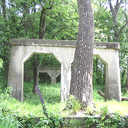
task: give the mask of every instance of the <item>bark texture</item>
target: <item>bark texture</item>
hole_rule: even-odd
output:
[[[32,26],[28,18],[28,16],[30,13],[30,9],[26,3],[24,1],[23,6],[23,22],[22,20],[24,29],[26,35],[27,35],[29,28]]]
[[[45,34],[46,28],[46,15],[47,13],[46,12],[50,9],[52,9],[52,3],[49,8],[44,8],[42,5],[41,15],[40,16],[39,31],[39,39],[43,39]],[[39,83],[38,80],[38,72],[39,62],[40,64],[39,59],[39,55],[34,55],[33,71],[34,84],[33,87],[33,93],[36,93],[36,85],[37,87]]]
[[[38,85],[39,84],[38,79],[38,68],[39,62],[38,58],[39,60],[39,55],[34,55],[33,66],[33,83],[34,81],[33,86],[33,91],[34,95],[36,92],[36,88]]]
[[[4,0],[2,0],[2,13],[4,18],[6,19],[6,1]]]
[[[112,16],[113,24],[114,36],[113,41],[119,41],[120,40],[120,36],[123,31],[128,24],[128,17],[126,12],[123,12],[125,16],[125,21],[124,25],[122,25],[119,29],[118,24],[118,18],[117,20],[119,12],[119,11],[121,7],[121,6],[124,2],[124,0],[116,0],[116,4],[114,5],[112,5],[113,0],[108,0],[109,8],[110,6],[110,11]],[[125,3],[126,5],[126,2]]]
[[[92,83],[93,65],[93,51],[94,33],[94,27],[93,18],[93,14],[91,6],[91,1],[89,0],[76,0],[78,1],[78,5],[79,17],[80,17],[79,22],[79,30],[77,42],[77,45],[75,53],[74,61],[72,65],[72,74],[71,83],[70,94],[75,96],[78,99],[86,106],[88,106],[92,104],[93,98],[93,90]]]
[[[127,72],[127,76],[126,83],[126,88],[128,92],[128,70]]]
[[[43,39],[45,33],[46,27],[46,10],[43,8],[42,7],[40,19],[39,30],[39,39]]]

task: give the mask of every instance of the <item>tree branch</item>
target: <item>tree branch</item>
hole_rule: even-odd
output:
[[[125,24],[120,28],[119,32],[120,34],[123,30],[128,24],[128,19]]]
[[[49,7],[45,8],[48,10],[52,9],[52,8],[54,4],[54,0],[53,1],[49,1]]]
[[[120,7],[123,1],[124,0],[121,0],[119,3],[119,0],[117,0],[114,10],[115,10],[115,14],[117,14]]]
[[[113,13],[114,11],[114,9],[112,5],[111,0],[108,0],[111,12]]]
[[[123,0],[121,0],[120,3],[120,4],[123,3]]]
[[[45,8],[45,4],[43,5],[42,5],[40,0],[40,3],[41,7],[45,9],[45,10],[49,10],[52,9],[52,8],[54,4],[54,0],[49,0],[48,5],[50,6]]]
[[[104,98],[105,99],[106,98],[104,93],[100,90],[99,89],[98,94]]]
[[[128,16],[125,11],[123,12],[125,17],[126,21],[128,21]]]

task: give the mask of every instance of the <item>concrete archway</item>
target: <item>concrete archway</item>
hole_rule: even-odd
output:
[[[73,62],[75,49],[76,47],[76,41],[71,41],[57,40],[59,41],[53,40],[45,40],[31,39],[26,40],[24,39],[18,40],[12,40],[11,43],[12,47],[9,67],[8,84],[10,86],[13,88],[13,96],[21,101],[23,101],[23,74],[24,62],[34,53],[48,53],[52,54],[58,59],[61,64],[61,101],[65,101],[68,98],[70,90],[71,70],[71,63]],[[117,43],[95,43],[93,53],[94,55],[98,55],[107,63],[106,74],[106,86],[107,88],[105,93],[108,99],[114,99],[120,101],[121,99],[121,91],[120,78],[119,59],[119,44]]]

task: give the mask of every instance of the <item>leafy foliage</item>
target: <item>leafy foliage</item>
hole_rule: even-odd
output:
[[[46,104],[50,118],[50,119],[44,116],[42,112],[42,108],[38,96],[32,94],[32,84],[30,83],[25,83],[25,99],[24,103],[20,103],[10,96],[11,89],[10,88],[6,89],[2,94],[2,90],[0,90],[0,102],[1,100],[0,109],[0,124],[1,128],[3,128],[3,126],[10,128],[68,128],[76,128],[86,126],[87,128],[91,128],[91,126],[94,126],[98,128],[110,128],[108,127],[117,128],[123,128],[128,126],[128,117],[119,115],[119,113],[115,112],[114,111],[118,107],[120,106],[117,111],[120,110],[124,111],[123,104],[126,106],[124,113],[126,113],[128,104],[124,102],[119,103],[115,101],[108,101],[108,103],[104,102],[103,99],[99,98],[96,93],[98,87],[94,88],[95,91],[94,96],[96,106],[95,113],[93,110],[93,114],[100,114],[100,116],[92,117],[90,117],[90,116],[83,120],[77,120],[73,119],[69,120],[66,120],[66,118],[63,118],[59,115],[62,115],[66,113],[66,111],[61,112],[63,108],[64,109],[65,104],[63,103],[57,103],[60,102],[60,94],[59,96],[60,85],[40,85],[40,89],[43,95],[43,97],[47,103]],[[78,101],[73,97],[72,96],[68,102],[67,100],[67,105],[66,105],[69,109],[67,111],[72,110],[72,112],[78,112],[80,109],[80,105]],[[86,109],[86,114],[91,115],[92,115],[92,110],[88,109],[87,111]],[[97,105],[101,106],[99,110],[98,111]],[[113,110],[113,112],[113,113],[109,111]],[[54,120],[54,124],[53,126],[53,122]]]
[[[82,109],[82,105],[80,103],[75,97],[71,95],[68,100],[67,100],[65,109],[68,110],[70,110],[71,109],[73,113],[76,113],[81,110],[79,109]]]

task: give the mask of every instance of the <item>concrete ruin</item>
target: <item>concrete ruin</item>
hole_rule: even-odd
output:
[[[23,95],[24,75],[24,64],[27,59],[35,53],[48,53],[53,54],[56,58],[61,64],[61,101],[65,101],[68,98],[70,90],[71,70],[71,65],[73,61],[74,57],[74,54],[76,46],[76,41],[60,40],[48,40],[28,39],[19,39],[17,40],[12,40],[11,43],[12,48],[11,49],[10,63],[9,67],[8,84],[10,86],[13,88],[13,93],[12,93],[15,98],[21,101],[23,101],[24,93]],[[119,57],[119,53],[120,45],[117,43],[95,43],[94,45],[93,54],[100,57],[100,59],[102,59],[106,65],[106,72],[105,76],[106,81],[105,86],[105,96],[109,99],[114,99],[118,101],[122,100],[121,99],[121,87],[120,78]]]
[[[51,84],[55,84],[57,80],[57,77],[61,74],[61,70],[60,67],[47,67],[49,66],[45,67],[39,66],[38,71],[38,76],[39,78],[39,73],[47,73],[51,79]]]

